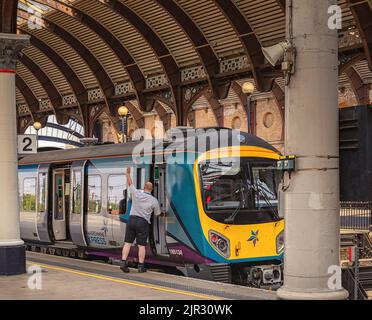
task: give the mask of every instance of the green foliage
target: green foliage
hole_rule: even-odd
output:
[[[27,212],[35,212],[36,210],[36,196],[34,195],[28,194],[24,194],[22,198],[22,211]]]

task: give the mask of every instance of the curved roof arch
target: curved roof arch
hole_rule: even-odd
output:
[[[261,47],[274,44],[285,39],[285,12],[282,0],[59,0],[0,0],[1,32],[16,32],[18,22],[18,32],[32,34],[31,47],[24,50],[25,56],[19,65],[18,75],[17,104],[29,103],[32,117],[45,117],[53,112],[64,121],[71,117],[78,117],[76,110],[80,109],[80,116],[85,126],[92,126],[91,122],[103,108],[111,111],[111,116],[116,117],[116,106],[137,99],[136,107],[145,112],[162,104],[172,106],[179,125],[185,123],[185,111],[198,93],[200,88],[208,87],[208,96],[218,114],[220,99],[229,94],[231,84],[242,79],[254,78],[256,87],[261,91],[271,91],[274,77],[280,77],[280,70],[271,68],[262,56]],[[338,4],[342,7],[344,29],[340,31],[340,59],[341,81],[349,81],[358,95],[365,99],[364,83],[372,76],[364,72],[369,69],[363,65],[363,72],[356,67],[359,57],[371,67],[372,30],[369,22],[372,18],[372,1],[338,0]],[[48,104],[47,99],[53,108],[47,112],[40,109],[40,104]],[[276,86],[273,92],[279,94],[278,102],[283,103],[281,94]],[[32,28],[38,23],[45,24],[43,29]],[[29,113],[19,114],[20,119],[30,117]]]

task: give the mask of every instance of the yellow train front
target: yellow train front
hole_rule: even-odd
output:
[[[276,149],[264,141],[255,136],[233,130],[222,129],[201,131],[194,137],[189,137],[184,144],[186,151],[183,158],[178,156],[179,163],[166,164],[166,186],[168,198],[171,199],[167,218],[168,247],[171,254],[181,256],[185,263],[185,273],[189,276],[229,282],[263,288],[267,287],[274,288],[280,286],[282,279],[282,265],[284,246],[284,220],[278,215],[278,192],[281,175],[277,165],[280,155]]]

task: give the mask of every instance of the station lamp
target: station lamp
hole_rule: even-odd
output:
[[[253,83],[249,82],[245,82],[242,86],[242,90],[245,95],[246,93],[247,99],[246,109],[247,113],[247,123],[248,133],[252,133],[251,118],[251,98],[255,88]]]
[[[118,114],[121,119],[121,123],[122,137],[121,142],[123,143],[127,142],[127,120],[129,112],[128,108],[126,106],[122,106],[118,108]]]
[[[36,131],[37,145],[38,148],[38,133],[41,128],[42,128],[42,124],[38,121],[36,121],[33,123],[33,127]]]
[[[254,91],[254,84],[250,82],[245,82],[242,87],[243,94],[244,93],[248,95],[251,95]]]
[[[35,121],[33,124],[33,128],[38,132],[42,127],[42,125],[39,121]]]

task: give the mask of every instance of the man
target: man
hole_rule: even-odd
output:
[[[127,190],[123,190],[123,198],[124,199],[120,200],[119,205],[119,215],[123,215],[126,214],[127,206],[126,208],[127,204]]]
[[[160,207],[157,199],[151,195],[153,189],[153,185],[150,181],[146,183],[143,191],[135,189],[130,174],[131,170],[128,167],[126,171],[127,183],[129,189],[132,203],[129,220],[126,226],[125,242],[122,253],[122,261],[120,269],[127,274],[129,271],[127,259],[133,242],[134,242],[135,238],[138,246],[138,253],[139,259],[138,272],[142,273],[146,271],[144,267],[144,263],[146,252],[146,246],[149,233],[149,226],[151,223],[151,218],[153,211],[156,216],[161,215]]]

